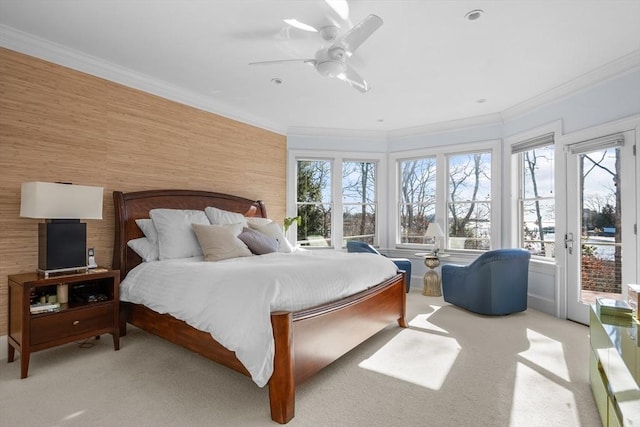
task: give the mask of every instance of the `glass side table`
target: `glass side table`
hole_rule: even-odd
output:
[[[440,275],[438,273],[435,269],[440,265],[440,259],[449,257],[449,255],[441,252],[437,254],[431,252],[429,253],[415,253],[415,256],[423,257],[425,265],[428,269],[423,278],[423,295],[428,296],[442,296]]]

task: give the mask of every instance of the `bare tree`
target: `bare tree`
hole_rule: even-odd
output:
[[[424,159],[409,160],[401,162],[401,210],[400,215],[403,228],[403,239],[408,242],[414,236],[416,238],[425,234],[429,221],[429,217],[435,209],[435,193],[436,165],[435,158],[426,158]]]
[[[373,212],[368,211],[375,202],[375,162],[345,162],[343,169],[343,193],[347,199],[352,200],[358,198],[360,214],[353,214],[351,210],[345,211],[344,232],[345,237],[356,235],[362,236],[375,235],[375,206]],[[372,237],[368,243],[373,243]]]
[[[530,175],[533,194],[535,200],[534,207],[536,219],[535,224],[537,228],[537,237],[539,237],[540,242],[540,256],[546,256],[545,234],[543,222],[543,217],[539,199],[541,195],[538,188],[537,176],[536,173],[538,160],[539,158],[546,159],[546,156],[541,156],[534,150],[524,152],[524,158],[525,166]]]
[[[466,248],[478,249],[482,246],[478,240],[477,233],[469,229],[470,221],[489,221],[489,211],[481,212],[484,209],[478,209],[477,202],[479,201],[478,194],[482,181],[486,180],[490,181],[490,177],[486,172],[487,163],[483,161],[483,153],[476,153],[468,156],[467,162],[450,166],[449,179],[449,188],[450,196],[449,213],[451,218],[450,229],[450,236],[455,237],[470,237],[475,239],[465,243]]]

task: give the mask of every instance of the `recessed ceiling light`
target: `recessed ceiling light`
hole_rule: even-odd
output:
[[[283,80],[280,78],[272,78],[271,81],[271,83],[278,85],[283,83]]]
[[[466,15],[465,13],[465,19],[470,20],[468,21],[473,21],[478,19],[483,15],[484,11],[480,9],[476,9],[476,10],[469,11]]]

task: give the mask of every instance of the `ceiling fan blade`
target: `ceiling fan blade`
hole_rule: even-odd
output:
[[[288,19],[284,19],[284,22],[288,24],[290,26],[304,31],[311,32],[318,32],[318,30],[314,27],[310,25],[300,21],[294,18],[290,18]]]
[[[342,73],[336,76],[337,78],[346,82],[351,86],[361,92],[366,93],[370,88],[369,84],[351,67],[345,64],[347,69]]]
[[[361,22],[357,24],[350,30],[342,36],[337,39],[331,48],[335,48],[336,47],[344,49],[347,53],[352,53],[365,41],[383,24],[383,20],[376,15],[371,14]]]
[[[299,62],[308,63],[315,66],[317,60],[313,59],[289,59],[287,60],[278,60],[264,61],[252,62],[247,65],[268,65],[284,63],[292,63]]]

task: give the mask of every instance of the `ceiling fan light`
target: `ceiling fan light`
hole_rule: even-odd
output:
[[[319,74],[326,77],[338,77],[342,73],[346,72],[346,66],[343,62],[331,60],[327,61],[324,61],[317,64],[316,68]]]

